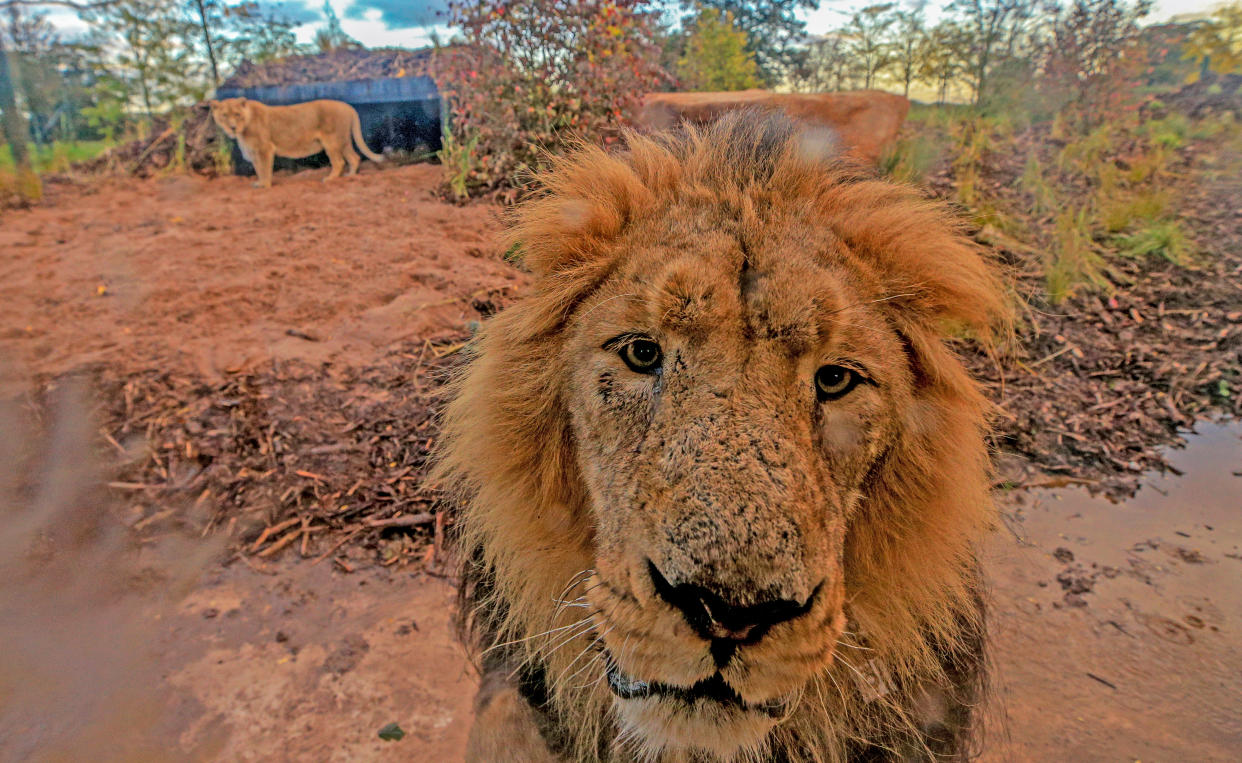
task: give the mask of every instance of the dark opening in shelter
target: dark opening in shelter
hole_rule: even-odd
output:
[[[216,91],[216,99],[243,97],[271,105],[290,105],[318,99],[340,100],[349,104],[359,113],[364,139],[370,149],[378,153],[403,152],[416,156],[430,154],[440,149],[442,106],[439,90],[430,74],[431,51],[426,49],[414,51],[399,49],[339,49],[316,55],[294,56],[260,65],[245,62]],[[276,170],[327,166],[327,155],[320,153],[303,159],[276,158]],[[254,175],[254,170],[233,141],[231,162],[238,175]]]

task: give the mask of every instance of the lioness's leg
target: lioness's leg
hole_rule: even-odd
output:
[[[344,149],[344,157],[349,166],[349,170],[346,174],[350,176],[356,174],[360,163],[360,156],[350,143],[346,143]]]
[[[269,146],[265,146],[257,149],[253,164],[258,178],[255,187],[270,188],[272,184],[273,167],[275,155],[274,147]]]
[[[471,729],[466,754],[467,763],[491,763],[501,761],[519,763],[555,763],[559,759],[550,752],[540,733],[536,713],[507,678],[497,671],[484,675],[475,704],[475,719]]]
[[[333,144],[325,143],[324,147],[331,164],[331,170],[327,177],[324,178],[324,182],[340,177],[345,166],[345,162],[340,147]]]

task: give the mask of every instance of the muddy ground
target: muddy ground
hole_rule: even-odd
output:
[[[494,250],[495,207],[442,205],[431,194],[439,168],[417,166],[377,171],[368,166],[360,177],[325,187],[316,172],[280,177],[271,191],[254,191],[244,179],[180,177],[69,190],[45,207],[8,214],[0,223],[0,354],[6,431],[43,432],[0,442],[0,498],[27,509],[0,546],[0,634],[9,656],[0,666],[0,759],[257,760],[456,760],[462,755],[475,679],[451,631],[453,590],[435,528],[449,521],[418,482],[433,435],[424,423],[443,372],[477,321],[505,303],[528,279]],[[1004,496],[1005,520],[986,552],[992,588],[996,684],[983,743],[985,760],[1234,760],[1242,749],[1242,587],[1242,429],[1202,423],[1188,450],[1164,452],[1183,477],[1142,474],[1137,498],[1116,505],[1075,490],[1012,492]],[[31,536],[44,539],[35,558],[11,552]],[[377,732],[393,722],[404,738],[382,741]],[[1010,453],[1011,473],[1035,474]]]

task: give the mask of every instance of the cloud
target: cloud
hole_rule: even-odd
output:
[[[378,11],[378,20],[391,29],[400,29],[445,23],[443,14],[447,11],[447,0],[354,0],[343,14],[346,19],[369,20],[377,16],[373,12]]]
[[[263,13],[287,20],[297,25],[310,24],[319,21],[324,17],[320,10],[322,5],[311,0],[295,0],[288,2],[260,2],[259,4]]]

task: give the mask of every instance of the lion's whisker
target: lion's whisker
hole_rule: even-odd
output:
[[[549,648],[545,646],[534,650],[537,655],[546,659],[563,647],[591,631],[595,627],[594,618],[594,614],[578,623],[581,627],[571,632],[555,645]]]
[[[572,674],[566,676],[565,674],[586,654],[609,633],[616,628],[613,626],[603,633],[599,635],[578,654],[562,671],[562,677],[557,679],[553,686],[553,691],[560,687],[563,682],[570,681],[587,669],[597,661],[602,659],[603,652],[602,648],[594,653],[594,655],[589,659],[576,671]]]
[[[587,617],[570,624],[550,629],[545,631],[521,638],[509,641],[497,643],[490,646],[480,654],[485,655],[497,649],[529,641],[561,631],[579,626],[585,623],[590,622],[591,618]]]
[[[828,312],[824,315],[835,315],[842,312],[859,307],[890,301],[906,297],[917,296],[917,292],[906,292],[908,293],[895,294],[872,300],[854,303],[845,306]]]
[[[873,649],[858,644],[850,643],[839,638],[836,642],[837,645],[852,648],[861,651],[874,651]]]

